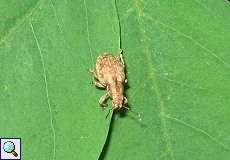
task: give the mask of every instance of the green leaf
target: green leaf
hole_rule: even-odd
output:
[[[102,111],[98,104],[98,100],[105,92],[98,90],[91,84],[92,78],[88,70],[93,67],[98,54],[105,51],[117,53],[119,50],[119,38],[118,21],[114,2],[106,2],[101,0],[93,1],[81,0],[83,1],[27,0],[22,1],[12,0],[10,1],[0,1],[0,66],[1,70],[0,79],[0,108],[1,112],[0,131],[0,137],[22,137],[22,152],[24,160],[53,159],[57,160],[70,159],[97,159],[102,151],[108,132],[110,120],[105,118],[108,110]]]
[[[127,160],[152,159],[180,159],[213,160],[217,159],[228,160],[230,155],[230,131],[228,123],[230,112],[230,80],[230,69],[229,40],[230,6],[227,1],[204,0],[188,1],[158,1],[146,0],[118,1],[117,10],[115,1],[84,1],[27,0],[21,1],[0,1],[0,66],[1,70],[0,79],[0,108],[1,112],[0,131],[0,137],[22,137],[22,147],[23,159],[56,159],[123,159]],[[105,118],[109,108],[103,112],[98,105],[98,98],[106,92],[98,90],[91,84],[92,78],[88,70],[94,66],[97,55],[105,51],[111,52],[115,54],[119,52],[119,30],[117,12],[120,18],[121,28],[121,39],[126,65],[129,87],[126,92],[133,111],[141,113],[141,119],[130,111],[125,115],[115,114],[110,125],[110,119]]]
[[[175,160],[214,160],[219,159],[224,160],[228,160],[230,155],[230,130],[229,126],[230,110],[230,55],[229,53],[230,47],[229,43],[230,39],[229,25],[230,21],[230,5],[226,0],[219,1],[213,0],[207,1],[201,0],[189,1],[169,0],[165,1],[157,0],[147,0],[143,1],[139,0],[125,1],[118,1],[118,8],[121,22],[122,42],[127,70],[128,80],[130,88],[127,91],[129,103],[134,111],[141,113],[141,120],[134,114],[130,112],[124,117],[120,117],[118,113],[114,118],[111,128],[109,138],[103,154],[101,155],[101,159],[149,160],[153,159],[166,160],[170,159]]]

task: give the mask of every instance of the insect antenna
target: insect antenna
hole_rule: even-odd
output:
[[[106,116],[106,120],[112,111],[113,113],[113,111],[112,107],[110,110],[109,108],[109,111]]]
[[[133,111],[131,108],[124,106],[123,107],[137,116],[139,121],[143,120],[142,119],[142,117],[140,113]]]

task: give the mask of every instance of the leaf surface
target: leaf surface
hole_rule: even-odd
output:
[[[230,38],[229,26],[230,20],[230,4],[226,1],[208,1],[200,0],[188,1],[170,0],[166,1],[154,0],[147,0],[143,1],[139,0],[125,1],[118,0],[117,6],[120,17],[122,36],[122,42],[127,71],[129,86],[127,92],[129,103],[134,111],[141,113],[141,120],[130,112],[126,116],[120,117],[118,113],[114,119],[109,138],[104,152],[100,158],[108,160],[113,159],[138,160],[143,159],[148,160],[152,159],[163,160],[195,160],[211,160],[220,159],[225,160],[229,159],[230,153],[230,130],[229,126],[230,104],[230,56],[229,52],[230,48],[229,42]]]
[[[5,0],[0,2],[0,66],[1,70],[0,79],[0,108],[1,112],[0,131],[0,137],[22,137],[23,160],[46,160],[51,159],[55,160],[72,159],[97,159],[101,152],[107,136],[110,120],[105,118],[107,111],[103,111],[99,108],[98,99],[104,92],[96,89],[91,83],[92,78],[88,70],[93,67],[98,54],[105,51],[114,52],[118,52],[119,45],[118,22],[115,7],[113,2],[80,0],[74,1],[65,0],[61,1],[30,0],[18,1],[14,0],[8,1]]]

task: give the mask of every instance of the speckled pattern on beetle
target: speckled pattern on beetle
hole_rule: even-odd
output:
[[[109,53],[103,53],[103,54],[97,57],[96,64],[96,68],[91,70],[95,78],[95,82],[94,83],[97,87],[101,88],[105,88],[108,92],[99,99],[99,103],[102,107],[105,106],[105,102],[107,98],[112,98],[113,110],[122,108],[124,105],[128,103],[127,99],[124,95],[124,87],[127,82],[127,80],[125,76],[125,64],[123,59],[123,55],[121,52],[119,56],[115,56]]]

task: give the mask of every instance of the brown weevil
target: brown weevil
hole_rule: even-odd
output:
[[[124,95],[124,87],[127,82],[127,80],[125,74],[125,65],[123,57],[122,50],[119,55],[120,56],[115,56],[112,54],[106,52],[101,55],[98,56],[96,62],[96,67],[90,71],[93,73],[95,79],[94,83],[97,87],[106,89],[107,91],[108,92],[99,99],[99,103],[102,107],[105,106],[105,102],[109,97],[110,99],[111,97],[113,106],[112,110],[123,108],[128,102],[127,98]]]

